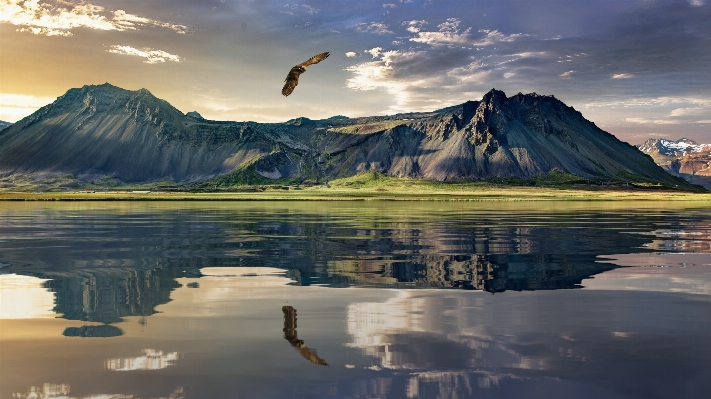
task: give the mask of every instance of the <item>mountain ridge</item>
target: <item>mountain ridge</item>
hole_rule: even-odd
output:
[[[701,185],[707,189],[711,189],[711,144],[699,144],[692,140],[684,138],[675,141],[661,138],[659,139],[650,139],[638,146],[641,151],[651,156],[655,162],[669,173],[684,179],[689,183]]]
[[[667,186],[684,185],[683,181],[666,173],[635,147],[621,141],[584,118],[582,114],[551,96],[532,93],[507,97],[504,92],[492,89],[479,101],[471,101],[434,111],[381,116],[351,118],[340,116],[317,120],[302,117],[279,123],[208,121],[195,111],[185,114],[145,89],[130,91],[106,84],[71,89],[54,101],[0,133],[0,176],[66,174],[81,176],[85,179],[114,178],[126,183],[165,180],[177,182],[198,182],[232,174],[234,179],[220,179],[227,184],[244,184],[244,176],[249,175],[266,182],[286,179],[319,182],[373,170],[392,176],[424,178],[441,181],[478,180],[507,177],[528,178],[556,171],[571,173],[585,179],[637,181],[659,183]]]

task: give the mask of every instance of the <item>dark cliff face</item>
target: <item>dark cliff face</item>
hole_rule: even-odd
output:
[[[621,178],[675,185],[681,182],[664,171],[636,148],[599,129],[579,113],[551,96],[531,94],[508,97],[501,91],[492,90],[481,99],[427,113],[413,113],[379,117],[349,118],[340,116],[322,120],[299,118],[284,123],[226,122],[206,120],[196,112],[184,114],[146,90],[130,91],[106,84],[69,90],[65,95],[0,133],[0,175],[61,173],[81,176],[112,177],[127,182],[166,180],[178,182],[200,181],[223,175],[230,184],[244,183],[245,175],[268,181],[287,179],[321,181],[353,175],[368,170],[377,170],[392,176],[427,178],[442,181],[487,179],[501,177],[526,178],[555,171],[565,171],[584,178],[607,179]]]

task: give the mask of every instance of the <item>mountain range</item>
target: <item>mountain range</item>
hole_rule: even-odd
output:
[[[236,122],[206,120],[197,112],[183,113],[144,89],[130,91],[107,84],[70,89],[55,101],[0,132],[0,177],[6,179],[31,176],[42,179],[65,175],[86,182],[108,179],[124,183],[161,181],[182,182],[212,181],[222,186],[287,182],[323,182],[372,170],[396,177],[415,177],[440,181],[479,180],[512,177],[525,179],[558,171],[595,181],[639,182],[693,188],[680,179],[667,173],[637,148],[621,141],[584,118],[581,113],[549,95],[521,94],[507,97],[504,92],[493,89],[480,99],[430,112],[352,118],[337,116],[321,120],[298,118],[281,123]]]
[[[12,124],[13,123],[0,120],[0,130],[2,130],[12,125]]]
[[[639,146],[640,150],[652,157],[654,161],[669,173],[682,178],[690,183],[700,185],[711,190],[711,144],[700,144],[685,138],[676,141],[664,139],[650,139]]]

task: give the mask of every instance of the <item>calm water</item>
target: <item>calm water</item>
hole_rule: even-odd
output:
[[[711,208],[665,204],[463,203],[104,203],[0,203],[0,398],[500,398],[708,398],[711,385]]]

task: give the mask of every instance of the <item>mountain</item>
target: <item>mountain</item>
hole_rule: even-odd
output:
[[[337,116],[322,120],[298,118],[281,123],[231,122],[206,120],[195,111],[185,115],[165,101],[155,97],[147,89],[129,91],[107,84],[71,89],[52,103],[0,132],[0,177],[7,178],[33,176],[40,178],[65,175],[85,181],[110,178],[126,182],[142,182],[162,180],[177,182],[197,182],[209,180],[217,185],[256,184],[284,181],[322,182],[371,170],[398,177],[418,177],[441,181],[472,180],[512,177],[525,179],[555,171],[571,173],[585,179],[658,183],[668,186],[687,186],[684,181],[668,174],[634,146],[622,142],[552,96],[520,93],[511,97],[493,89],[481,99],[430,112],[356,118]]]
[[[0,120],[0,130],[2,130],[12,125],[12,123],[11,122],[7,122],[3,121]]]
[[[683,137],[681,140],[676,141],[664,139],[650,139],[638,147],[641,151],[651,156],[655,162],[671,174],[680,177],[693,184],[701,185],[708,189],[711,189],[711,144],[699,144]]]

